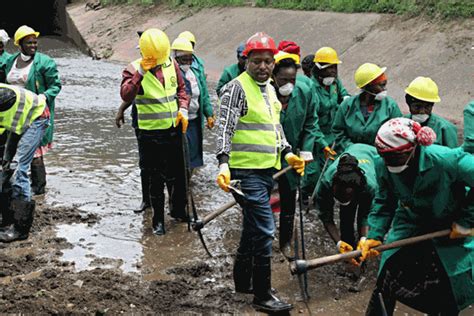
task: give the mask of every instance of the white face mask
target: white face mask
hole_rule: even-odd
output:
[[[380,101],[387,97],[388,94],[386,90],[385,90],[381,92],[380,92],[375,95],[375,100]]]
[[[22,53],[20,53],[20,58],[25,62],[30,61],[33,56],[26,55]]]
[[[408,164],[415,152],[416,148],[416,146],[415,146],[404,165],[398,166],[387,166],[387,168],[390,173],[394,173],[398,174],[401,173],[406,170],[409,166]]]
[[[341,202],[334,197],[334,201],[337,203],[338,203],[342,206],[348,206],[351,202],[351,200],[348,201],[343,203],[344,202]]]
[[[428,114],[413,114],[412,116],[412,120],[413,120],[419,123],[423,123],[427,121],[429,119],[430,115]]]
[[[290,96],[294,88],[294,85],[291,83],[289,82],[284,85],[280,87],[279,88],[278,92],[279,90],[280,95],[285,96]]]
[[[323,78],[322,82],[325,86],[329,86],[333,84],[336,78],[334,77],[327,77]]]
[[[186,64],[181,65],[179,66],[182,71],[185,72],[189,71],[190,67],[190,65]]]

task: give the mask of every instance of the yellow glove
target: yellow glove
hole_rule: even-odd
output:
[[[142,58],[140,62],[140,65],[145,72],[146,72],[153,68],[157,66],[157,61],[155,58],[149,57],[144,57],[146,58]]]
[[[338,251],[342,254],[353,251],[353,247],[347,243],[341,240],[337,243],[337,245]],[[351,258],[349,262],[354,265],[357,266],[359,266],[359,264],[355,259]]]
[[[323,150],[323,152],[326,160],[327,159],[335,160],[335,156],[338,154],[328,146],[326,146]]]
[[[227,163],[224,163],[219,166],[219,173],[217,177],[217,183],[221,189],[225,191],[225,192],[229,192],[231,190],[227,187],[229,186],[231,177],[229,167]]]
[[[183,134],[184,133],[186,133],[188,125],[188,112],[186,109],[180,108],[182,109],[179,109],[176,119],[176,125],[177,127],[180,123],[181,125]]]
[[[215,120],[214,117],[210,116],[212,117],[209,117],[207,118],[207,122],[206,126],[208,129],[212,129],[213,128],[215,124]]]
[[[453,223],[451,232],[449,236],[452,239],[463,238],[471,236],[474,236],[474,229],[472,228],[466,228],[456,223]]]
[[[370,248],[372,248],[381,245],[381,242],[377,240],[361,238],[356,249],[361,250],[362,253],[360,259],[361,262],[365,261],[366,259],[374,257],[379,255],[380,253],[377,251]]]
[[[288,163],[288,164],[292,166],[300,176],[304,176],[305,161],[301,158],[292,153],[288,153],[285,157],[285,159]]]

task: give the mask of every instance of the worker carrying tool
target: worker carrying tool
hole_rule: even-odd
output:
[[[265,33],[259,32],[250,37],[246,43],[244,54],[247,58],[245,71],[227,85],[221,98],[221,106],[218,121],[217,158],[219,162],[218,186],[227,192],[232,191],[235,199],[243,209],[243,222],[241,236],[234,266],[234,283],[237,292],[254,293],[253,305],[256,309],[270,313],[290,310],[293,305],[283,302],[271,293],[271,266],[272,246],[275,230],[275,225],[270,204],[270,194],[274,185],[272,176],[281,166],[281,156],[302,176],[304,172],[305,161],[291,152],[291,148],[286,139],[280,121],[281,104],[270,81],[275,62],[274,56],[277,52],[274,40]],[[240,180],[240,189],[244,196],[234,192],[229,186],[232,180]]]
[[[312,78],[315,88],[315,92],[319,100],[319,106],[317,112],[319,120],[319,126],[323,135],[316,138],[313,153],[315,160],[309,164],[307,170],[303,185],[303,190],[306,196],[311,196],[315,188],[316,182],[320,175],[325,164],[335,159],[337,154],[332,145],[334,141],[334,136],[331,127],[335,117],[336,112],[343,100],[350,96],[338,75],[338,67],[342,62],[339,58],[337,53],[332,47],[322,47],[314,54],[311,80]]]
[[[360,240],[358,247],[362,252],[361,261],[379,254],[376,250],[370,249],[381,244],[388,233],[384,244],[434,231],[451,227],[449,238],[443,237],[383,252],[377,282],[367,310],[367,315],[382,315],[384,305],[388,315],[392,315],[397,300],[424,313],[447,315],[456,315],[461,310],[474,302],[473,258],[474,194],[474,157],[460,148],[454,149],[437,145],[431,145],[437,137],[432,129],[407,118],[395,118],[383,124],[376,135],[376,149],[383,159],[376,162],[378,188],[368,220],[370,229],[366,240]],[[466,194],[465,184],[472,189]],[[383,305],[379,298],[379,293],[383,298]]]
[[[430,78],[421,76],[414,79],[405,90],[406,94],[405,99],[411,113],[404,116],[418,122],[423,126],[427,126],[434,130],[437,136],[435,143],[436,144],[453,148],[458,147],[457,130],[456,126],[445,119],[433,113],[432,112],[434,104],[441,101],[438,92],[438,85]]]
[[[337,251],[343,253],[350,251],[356,248],[358,240],[367,236],[368,228],[367,219],[377,188],[377,181],[375,169],[375,161],[381,159],[374,146],[363,144],[353,144],[332,164],[328,168],[323,176],[316,195],[316,203],[318,207],[318,214],[332,240],[336,243]],[[339,214],[340,226],[338,230],[334,220],[334,206],[339,203]],[[357,229],[357,238],[354,230],[355,222]]]
[[[186,93],[185,84],[177,63],[170,58],[170,43],[166,34],[161,30],[153,28],[145,31],[140,37],[139,44],[142,57],[129,64],[122,74],[121,95],[123,102],[135,102],[137,110],[138,122],[138,143],[140,152],[142,156],[140,169],[145,169],[150,178],[149,190],[150,194],[150,200],[153,211],[152,227],[155,235],[165,235],[164,216],[164,207],[165,203],[164,188],[165,183],[172,188],[170,211],[172,217],[187,221],[185,208],[186,204],[184,164],[181,139],[181,135],[186,132],[188,121],[188,111],[189,97]]]
[[[297,75],[297,71],[299,64],[299,56],[295,54],[280,51],[275,57],[275,66],[273,70],[273,76],[272,84],[275,88],[278,99],[282,105],[280,116],[280,121],[286,138],[288,142],[292,147],[294,154],[299,148],[299,155],[306,163],[313,160],[313,148],[315,137],[321,134],[317,119],[316,110],[319,104],[319,100],[311,88],[306,85]],[[296,194],[299,181],[300,175],[293,170],[278,179],[278,187],[280,198],[279,244],[281,250],[291,241],[296,205]],[[287,165],[285,161],[282,161],[283,167]]]
[[[26,170],[21,168],[16,169],[15,165],[24,165],[29,166],[39,145],[49,123],[46,98],[42,95],[38,95],[25,89],[6,84],[0,84],[0,127],[8,137],[2,137],[3,144],[0,144],[2,159],[0,204],[0,211],[2,215],[2,220],[0,232],[0,242],[8,242],[27,239],[32,224],[35,207],[35,201],[31,199],[30,181]],[[17,161],[12,160],[16,156]]]

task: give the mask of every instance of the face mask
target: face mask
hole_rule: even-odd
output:
[[[190,65],[186,64],[181,65],[179,66],[180,68],[183,72],[187,72],[190,68]]]
[[[255,81],[257,85],[261,86],[265,86],[269,83],[271,79],[269,77],[269,79],[263,82]]]
[[[20,53],[20,57],[23,61],[27,62],[27,61],[31,60],[32,56],[26,55],[22,53]]]
[[[403,172],[404,171],[409,167],[408,164],[415,152],[416,148],[416,146],[415,146],[408,158],[404,165],[398,166],[387,166],[387,168],[390,173],[394,173],[398,174]]]
[[[280,87],[279,86],[279,91],[280,95],[285,96],[289,96],[292,92],[294,88],[294,85],[291,83],[286,83],[286,84]]]
[[[412,120],[413,120],[419,123],[423,123],[427,121],[429,119],[430,115],[426,114],[413,114],[412,116]]]
[[[323,78],[322,82],[325,86],[329,86],[333,84],[335,80],[335,77],[327,77]]]
[[[343,203],[344,202],[341,202],[335,198],[334,199],[335,202],[340,204],[342,206],[348,206],[351,202],[351,200],[348,201]]]
[[[363,90],[366,92],[374,96],[375,96],[375,100],[380,101],[387,97],[388,93],[386,90],[380,92],[376,94],[371,92],[367,90]]]

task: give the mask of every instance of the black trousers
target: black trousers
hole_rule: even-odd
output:
[[[185,218],[186,197],[182,137],[181,131],[176,128],[171,128],[166,130],[155,130],[151,131],[143,130],[137,130],[137,137],[139,149],[140,161],[139,160],[140,169],[149,176],[149,184],[150,200],[155,212],[164,212],[164,186],[167,186],[170,199],[170,216],[177,218]]]

